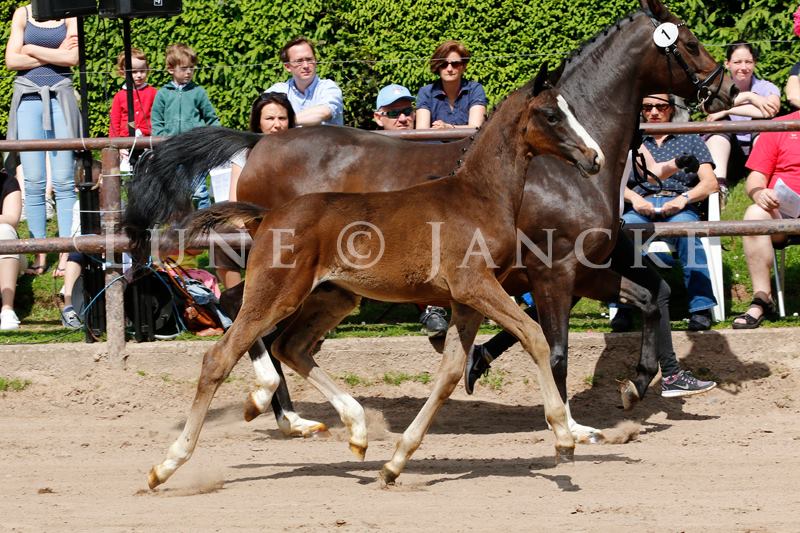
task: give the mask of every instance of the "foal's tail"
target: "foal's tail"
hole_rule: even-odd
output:
[[[192,213],[182,221],[181,227],[186,228],[186,237],[189,241],[199,236],[209,232],[212,228],[225,225],[244,226],[254,222],[259,222],[266,214],[268,209],[255,204],[244,202],[222,202]]]
[[[149,245],[149,229],[154,226],[179,219],[191,210],[191,195],[198,183],[212,168],[225,164],[239,151],[253,147],[262,138],[260,134],[210,126],[193,129],[186,133],[170,138],[142,155],[127,186],[128,202],[122,218],[122,225],[129,237],[132,253],[136,259],[146,258]]]

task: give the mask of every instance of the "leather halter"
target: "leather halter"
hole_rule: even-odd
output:
[[[670,71],[670,78],[672,78],[671,71],[672,73],[670,58],[674,58],[675,62],[681,67],[697,91],[697,99],[702,106],[709,98],[718,94],[722,85],[724,68],[721,62],[717,63],[717,67],[703,80],[700,80],[696,73],[686,62],[678,49],[677,41],[665,47],[659,47],[665,53]],[[650,13],[648,15],[655,28],[659,26],[660,22],[654,18]],[[716,87],[712,92],[711,87],[717,77],[720,77]],[[685,27],[685,23],[676,24],[678,28]]]

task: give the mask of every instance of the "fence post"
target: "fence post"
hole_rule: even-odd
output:
[[[115,252],[113,257],[106,257],[107,268],[105,272],[106,292],[106,327],[109,358],[124,367],[126,358],[125,349],[124,284],[118,281],[114,282],[122,274],[121,257]],[[121,197],[120,158],[118,149],[113,147],[107,147],[102,150],[102,184],[100,192],[100,202],[102,214],[103,234],[107,237],[115,233],[120,222]]]

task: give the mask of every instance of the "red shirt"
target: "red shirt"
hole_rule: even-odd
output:
[[[800,131],[788,131],[786,132],[763,132],[758,136],[758,140],[752,150],[746,164],[747,168],[762,173],[769,179],[768,187],[773,188],[778,179],[782,179],[786,185],[796,192],[800,193]],[[800,120],[800,110],[789,114],[774,118],[773,120]]]
[[[133,96],[135,119],[135,127],[142,131],[143,135],[147,136],[151,135],[151,110],[157,93],[157,89],[149,85],[143,88],[135,90]],[[124,87],[113,96],[110,118],[109,137],[129,137],[128,122],[127,91]]]

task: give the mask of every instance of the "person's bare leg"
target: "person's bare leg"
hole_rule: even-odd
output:
[[[68,261],[66,264],[64,274],[64,307],[66,308],[72,306],[72,296],[74,285],[80,277],[82,272],[82,268],[81,264],[73,261]]]
[[[19,259],[12,257],[0,258],[0,290],[2,293],[2,310],[13,310],[16,286],[19,270]]]
[[[743,236],[743,246],[753,289],[753,296],[760,292],[767,295],[772,302],[770,274],[770,268],[773,262],[774,252],[772,244],[772,238],[768,235]],[[755,205],[751,205],[746,210],[744,220],[770,220],[774,218],[771,213]],[[764,312],[760,305],[751,305],[746,313],[758,320]],[[736,318],[734,323],[744,323],[744,319]]]

